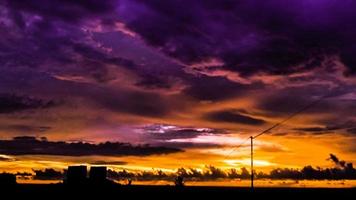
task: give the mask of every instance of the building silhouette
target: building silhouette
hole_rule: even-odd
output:
[[[0,185],[3,186],[8,186],[15,185],[17,184],[16,180],[16,176],[13,174],[5,173],[1,173],[0,176]]]
[[[107,167],[101,166],[96,166],[90,167],[89,176],[88,175],[87,166],[83,165],[79,166],[69,166],[67,172],[66,178],[64,182],[64,183],[73,186],[75,186],[80,185],[78,186],[87,185],[95,185],[97,186],[102,185],[106,185],[112,183],[111,181],[107,179]]]
[[[97,184],[102,183],[106,183],[108,181],[107,178],[107,167],[100,166],[90,167],[89,178],[89,182],[92,183]]]
[[[67,172],[66,183],[68,184],[75,185],[79,184],[83,184],[87,183],[87,166],[69,166]]]

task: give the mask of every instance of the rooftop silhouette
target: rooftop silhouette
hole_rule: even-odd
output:
[[[0,176],[0,185],[16,185],[17,181],[16,183],[16,176],[13,174],[5,173],[1,173]]]
[[[90,168],[89,178],[89,182],[92,183],[98,184],[101,183],[106,183],[108,181],[107,176],[107,167],[97,166]]]
[[[68,168],[66,176],[64,182],[67,185],[73,186],[76,185],[85,185],[89,184],[94,185],[102,185],[113,184],[113,182],[108,179],[107,176],[107,167],[103,166],[94,166],[90,167],[89,175],[87,170],[87,166],[83,165],[79,165],[81,166],[68,166]]]
[[[65,183],[70,184],[85,184],[87,181],[87,167],[85,166],[69,166],[67,172],[67,176],[65,182]]]

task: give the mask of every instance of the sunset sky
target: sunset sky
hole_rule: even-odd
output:
[[[356,0],[272,0],[268,1],[246,0],[108,0],[104,1],[88,0],[39,0],[33,1],[11,0],[0,0],[0,141],[13,144],[13,148],[0,147],[0,171],[18,172],[46,168],[62,169],[71,164],[105,164],[114,169],[149,170],[153,168],[173,171],[180,167],[202,168],[208,164],[225,169],[249,167],[249,140],[239,148],[234,149],[251,135],[255,135],[279,122],[306,105],[326,95],[325,99],[273,130],[255,140],[255,163],[257,170],[266,171],[279,167],[298,168],[308,165],[328,167],[334,164],[327,160],[330,153],[356,164]],[[24,141],[18,136],[32,136],[50,146],[54,142],[62,141],[67,143],[80,142],[90,143],[93,150],[89,152],[75,147],[71,153],[65,153],[65,149],[52,147],[50,152],[35,146],[28,147],[28,152],[18,150],[16,144]],[[94,153],[99,142],[127,142],[133,145],[131,150],[121,154],[110,150],[102,154]],[[162,147],[148,151],[143,144]]]

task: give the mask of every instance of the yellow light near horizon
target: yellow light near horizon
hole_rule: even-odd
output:
[[[244,159],[240,160],[224,160],[225,163],[232,167],[244,167],[248,166],[249,167],[251,163],[251,160],[249,159]],[[254,166],[259,167],[265,167],[274,166],[277,164],[273,163],[272,163],[266,160],[254,160]]]

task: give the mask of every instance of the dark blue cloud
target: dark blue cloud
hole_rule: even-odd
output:
[[[138,33],[151,45],[158,47],[168,55],[176,58],[187,64],[203,61],[211,57],[221,58],[225,63],[224,68],[235,71],[247,76],[260,72],[271,74],[289,74],[308,70],[319,67],[324,55],[339,55],[342,62],[347,65],[350,73],[355,72],[354,47],[356,29],[353,22],[356,4],[352,1],[340,1],[330,0],[322,1],[296,0],[286,2],[282,0],[262,1],[237,1],[225,0],[217,2],[212,0],[184,1],[177,0],[164,2],[153,0],[137,0],[135,4],[130,6],[136,11],[134,17],[128,14],[126,22],[128,27]],[[125,20],[124,13],[121,19]]]
[[[153,147],[145,145],[141,146],[134,146],[128,143],[110,142],[95,144],[86,143],[80,142],[71,143],[63,141],[56,142],[45,140],[38,140],[37,138],[28,136],[21,137],[16,137],[11,140],[0,140],[0,153],[8,155],[52,155],[75,156],[87,156],[92,155],[115,156],[126,156],[130,155],[135,156],[145,156],[157,154],[165,154],[181,152],[180,149],[165,147]]]
[[[54,107],[55,106],[59,104],[52,100],[47,100],[39,99],[27,96],[13,94],[9,94],[5,93],[6,94],[0,94],[0,114],[9,113],[19,112],[27,110],[38,109],[42,109]]]
[[[227,123],[232,123],[250,125],[261,125],[265,123],[266,123],[266,121],[262,119],[255,118],[247,115],[242,114],[235,110],[220,110],[222,111],[217,111],[208,113],[204,115],[204,118],[211,121]]]

